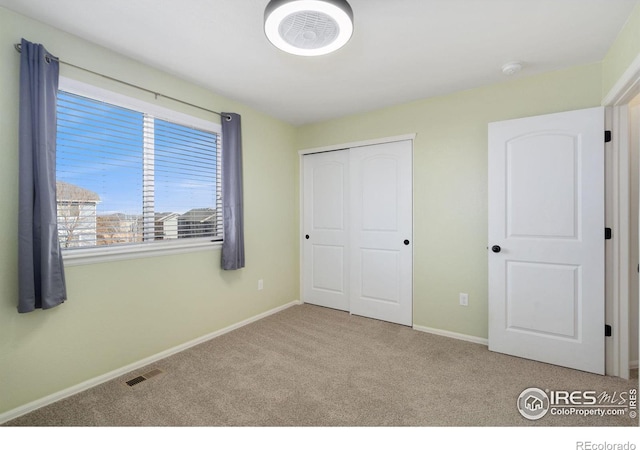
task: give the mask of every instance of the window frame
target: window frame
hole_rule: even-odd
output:
[[[65,266],[72,266],[142,258],[203,251],[221,248],[223,239],[213,239],[209,237],[146,242],[138,244],[133,244],[84,248],[77,248],[61,249]],[[217,123],[171,109],[132,97],[66,77],[60,77],[58,89],[73,94],[108,103],[117,106],[142,112],[170,122],[211,132],[217,133],[222,144],[221,125]],[[218,149],[218,164],[221,164],[221,149]]]

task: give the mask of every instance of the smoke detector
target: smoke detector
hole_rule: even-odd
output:
[[[521,71],[523,67],[522,63],[518,62],[509,62],[511,63],[507,63],[502,66],[502,71],[505,75],[510,76],[511,76]]]
[[[270,42],[279,49],[295,55],[306,56],[315,56],[327,54],[337,50],[348,42],[353,32],[353,12],[346,0],[271,0],[265,9],[264,26],[265,33]]]

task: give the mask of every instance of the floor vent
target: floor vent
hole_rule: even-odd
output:
[[[130,386],[133,386],[146,380],[146,378],[142,376],[139,376],[127,381],[126,380],[126,384]]]
[[[140,376],[138,376],[130,380],[126,381],[127,386],[133,386],[138,384],[148,379],[163,373],[160,369],[155,369]]]

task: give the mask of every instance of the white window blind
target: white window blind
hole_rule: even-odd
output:
[[[144,244],[185,239],[209,241],[222,239],[221,187],[220,176],[220,137],[218,133],[159,117],[143,110],[131,109],[60,90],[58,97],[57,178],[57,206],[59,235],[62,248],[66,249]]]

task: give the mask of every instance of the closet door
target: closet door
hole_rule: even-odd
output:
[[[350,284],[350,311],[355,314],[410,326],[412,323],[412,141],[400,141],[350,149],[349,157],[350,175],[350,265],[351,269]]]
[[[344,150],[307,155],[303,156],[303,270],[303,302],[349,311],[348,287],[348,232],[348,185],[349,167],[348,152]]]

